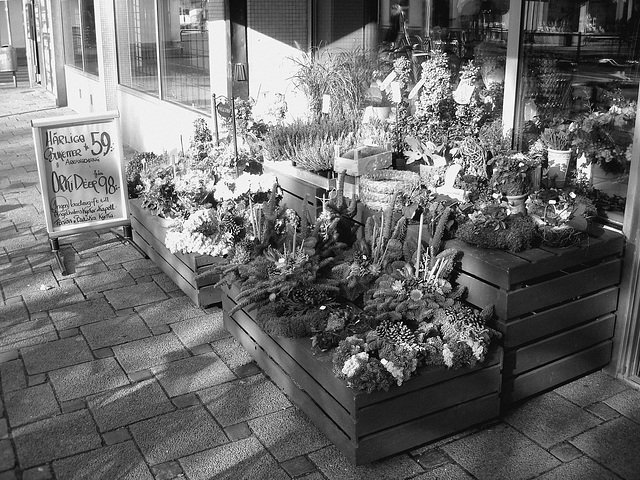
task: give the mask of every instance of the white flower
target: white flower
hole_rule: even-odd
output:
[[[348,378],[353,377],[362,364],[366,363],[369,359],[369,355],[365,352],[361,352],[351,356],[344,364],[342,369],[342,373]]]
[[[443,346],[442,352],[444,360],[445,365],[450,368],[453,366],[453,354],[451,350],[450,349],[448,343]]]

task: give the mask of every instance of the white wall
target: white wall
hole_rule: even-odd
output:
[[[103,112],[107,110],[104,88],[97,78],[86,74],[72,67],[65,66],[66,85],[68,106],[80,114],[96,112]]]

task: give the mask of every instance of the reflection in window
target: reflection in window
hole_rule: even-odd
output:
[[[159,2],[160,8],[156,17],[155,0],[118,0],[116,11],[116,22],[120,84],[163,99],[208,112],[210,108],[210,96],[208,32],[207,27],[208,9],[213,2],[186,0],[166,2]]]
[[[116,29],[118,56],[119,80],[120,84],[157,97],[159,93],[157,51],[157,42],[156,38],[157,24],[154,0],[119,0],[116,5]]]
[[[163,20],[161,31],[162,46],[161,51],[161,78],[163,89],[163,99],[179,103],[202,110],[208,111],[210,107],[209,46],[209,40],[207,26],[207,2],[182,0],[179,6],[172,2],[167,3],[162,16]]]
[[[98,75],[98,69],[95,19],[94,0],[66,0],[62,2],[63,18],[63,36],[65,59],[65,64],[71,66],[75,67],[87,73]]]
[[[621,211],[624,202],[616,201],[615,195],[626,198],[627,178],[635,117],[639,75],[638,68],[639,50],[640,2],[636,0],[596,0],[577,2],[570,0],[524,2],[524,30],[522,38],[521,71],[518,98],[522,99],[517,111],[518,128],[523,132],[521,140],[523,146],[531,143],[548,127],[568,129],[574,171],[582,180],[610,196],[612,207]]]

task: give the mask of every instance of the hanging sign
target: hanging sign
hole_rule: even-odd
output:
[[[231,106],[227,103],[223,102],[219,102],[221,103],[218,103],[216,109],[217,107],[218,114],[222,117],[227,119],[231,117]]]
[[[32,129],[47,229],[50,239],[98,229],[129,225],[128,195],[124,173],[123,148],[120,137],[119,112],[108,112],[103,114],[78,115],[32,120]]]

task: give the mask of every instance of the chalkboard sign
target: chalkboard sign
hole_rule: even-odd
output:
[[[32,120],[33,135],[47,228],[50,239],[97,229],[129,225],[128,195],[124,175],[123,150],[120,134],[119,112],[109,112],[101,114],[78,115]]]

